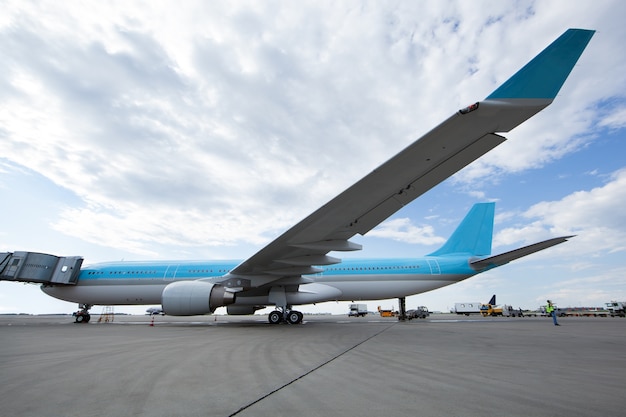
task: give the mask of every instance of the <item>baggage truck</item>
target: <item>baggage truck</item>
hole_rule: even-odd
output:
[[[481,313],[484,317],[489,316],[504,316],[508,317],[511,316],[515,317],[519,310],[514,310],[512,306],[506,305],[496,305],[486,304],[481,307]]]
[[[366,315],[368,313],[366,304],[351,304],[350,306],[350,310],[348,315],[352,317],[362,317]]]

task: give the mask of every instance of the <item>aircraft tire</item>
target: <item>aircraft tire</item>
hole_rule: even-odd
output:
[[[302,322],[303,317],[302,313],[301,313],[297,311],[291,311],[287,316],[287,320],[289,324],[298,324]]]
[[[77,314],[75,319],[75,323],[88,323],[90,320],[90,315],[88,314]]]
[[[271,311],[268,316],[268,320],[270,324],[279,324],[282,320],[282,316],[281,312],[277,311]]]

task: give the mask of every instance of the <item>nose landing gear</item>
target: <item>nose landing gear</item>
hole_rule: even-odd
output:
[[[89,310],[92,306],[87,304],[79,304],[79,308],[80,310],[72,314],[75,318],[75,323],[87,323],[90,321],[90,317]]]

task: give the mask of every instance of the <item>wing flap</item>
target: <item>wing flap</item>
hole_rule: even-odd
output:
[[[293,257],[289,258],[277,259],[277,262],[295,266],[309,265],[330,265],[340,263],[341,261],[340,259],[332,257],[325,255],[304,255],[306,256]]]
[[[444,160],[402,188],[379,205],[352,222],[355,233],[365,234],[398,210],[458,171],[506,140],[503,136],[488,133],[464,149]]]

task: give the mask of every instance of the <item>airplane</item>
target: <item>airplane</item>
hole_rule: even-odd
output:
[[[146,310],[146,314],[151,315],[164,315],[165,313],[163,311],[162,307],[151,307]]]
[[[350,240],[357,234],[363,235],[418,197],[506,140],[500,133],[511,130],[551,104],[595,32],[582,29],[569,29],[483,100],[462,109],[255,253],[244,261],[112,262],[82,267],[83,258],[78,256],[63,257],[33,252],[7,252],[0,255],[0,280],[40,283],[43,292],[58,299],[80,303],[76,322],[89,322],[89,309],[94,305],[135,305],[160,304],[167,315],[186,316],[209,314],[223,306],[230,315],[248,315],[268,306],[276,307],[268,316],[269,323],[301,324],[304,315],[293,306],[330,301],[348,301],[399,298],[401,318],[405,315],[404,298],[458,282],[522,257],[567,241],[571,236],[557,237],[497,255],[491,255],[495,203],[479,203],[473,206],[449,239],[436,251],[420,259],[340,259],[328,253],[362,250],[362,246]]]

